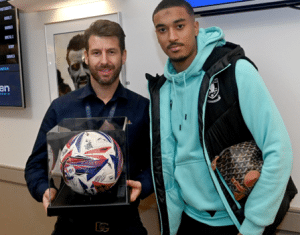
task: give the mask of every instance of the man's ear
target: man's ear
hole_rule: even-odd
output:
[[[195,32],[195,36],[198,36],[199,32],[199,26],[200,28],[199,23],[200,22],[196,21],[194,23]]]
[[[124,50],[122,54],[122,65],[124,65],[127,59],[127,50]]]
[[[85,49],[84,52],[84,61],[88,66],[88,53]]]

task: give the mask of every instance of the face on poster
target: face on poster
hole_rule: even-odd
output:
[[[75,32],[63,33],[54,35],[55,52],[55,56],[57,73],[57,82],[58,86],[59,96],[61,96],[69,92],[82,87],[86,85],[90,75],[89,69],[84,60],[84,49],[83,35],[84,31],[77,31]]]

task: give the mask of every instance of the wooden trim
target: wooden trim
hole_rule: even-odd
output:
[[[24,168],[19,167],[15,167],[2,164],[0,164],[0,181],[13,183],[15,184],[19,184],[26,185],[26,182],[24,176]]]
[[[15,167],[2,164],[0,164],[0,181],[9,183],[14,184],[18,184],[25,185],[26,187],[26,182],[24,176],[24,168],[19,167]],[[299,224],[300,218],[300,209],[298,208],[290,208],[289,212],[288,212],[280,226],[279,225],[278,230],[285,231],[300,233],[300,222]]]

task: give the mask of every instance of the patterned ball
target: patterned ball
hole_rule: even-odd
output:
[[[107,191],[117,182],[121,174],[123,166],[123,156],[119,145],[111,136],[99,131],[86,131],[80,133],[69,140],[69,141],[64,147],[61,153],[60,160],[60,167],[65,183],[74,191],[80,194],[87,195],[95,195],[98,193]]]

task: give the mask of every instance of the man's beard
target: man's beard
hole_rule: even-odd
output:
[[[171,62],[176,63],[180,63],[185,62],[191,55],[192,57],[192,55],[194,51],[192,49],[188,54],[184,55],[182,55],[176,58],[177,57],[169,57]],[[184,46],[184,44],[182,43],[173,43],[169,45],[168,48],[169,49],[173,46],[179,45],[180,46]],[[197,49],[196,50],[197,52]]]
[[[91,74],[94,79],[98,82],[98,84],[106,86],[112,85],[118,78],[122,68],[122,65],[120,65],[115,71],[115,66],[111,66],[107,65],[108,66],[103,66],[99,68],[99,69],[95,71],[91,71]],[[100,77],[102,76],[99,76],[98,71],[101,70],[106,69],[106,68],[114,70],[114,72],[110,80],[105,80]]]
[[[189,56],[188,54],[188,56],[184,56],[176,58],[170,58],[170,61],[176,63],[184,62]]]

